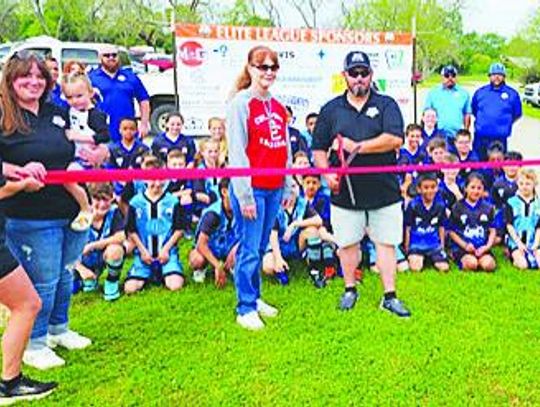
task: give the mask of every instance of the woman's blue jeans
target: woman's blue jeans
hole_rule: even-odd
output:
[[[38,349],[46,346],[46,338],[48,333],[57,335],[68,330],[68,314],[72,290],[72,274],[74,263],[81,255],[88,238],[88,232],[76,232],[70,229],[70,221],[66,219],[44,220],[31,220],[8,218],[6,222],[6,240],[9,247],[26,271],[42,301],[42,308],[35,320],[28,349]]]
[[[261,284],[260,270],[262,265],[262,259],[268,247],[270,233],[274,225],[282,200],[283,192],[282,188],[269,190],[253,188],[253,192],[256,206],[257,216],[254,220],[245,219],[242,215],[240,205],[231,187],[230,194],[232,207],[240,240],[234,270],[234,277],[238,301],[237,308],[237,314],[242,315],[256,310],[256,300],[260,298]]]

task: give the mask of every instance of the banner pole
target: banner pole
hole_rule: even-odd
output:
[[[172,52],[173,58],[173,71],[174,93],[174,98],[175,110],[180,111],[179,99],[178,84],[177,59],[177,54],[176,31],[176,11],[174,7],[173,7],[171,15],[171,30],[173,50]]]

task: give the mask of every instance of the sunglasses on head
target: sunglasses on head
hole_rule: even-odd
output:
[[[278,64],[268,65],[267,64],[257,65],[253,64],[252,66],[259,70],[260,71],[264,72],[268,72],[269,71],[274,72],[278,71],[280,67],[279,66]]]
[[[28,50],[19,50],[21,51],[17,51],[10,57],[10,61],[12,60],[16,60],[25,61],[31,59],[35,59],[39,61],[40,62],[44,62],[44,58],[41,54],[34,51]]]
[[[105,58],[117,58],[118,54],[119,53],[105,53],[101,55]]]
[[[445,73],[443,76],[446,78],[455,78],[456,76],[456,74],[452,73]]]
[[[371,73],[372,72],[368,69],[356,69],[352,68],[354,69],[350,69],[347,71],[347,75],[352,78],[357,78],[359,75],[361,78],[365,78],[368,77]]]

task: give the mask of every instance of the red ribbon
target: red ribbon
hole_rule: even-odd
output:
[[[152,169],[148,170],[136,169],[103,169],[68,171],[62,170],[52,170],[47,172],[45,184],[58,184],[78,182],[110,182],[115,181],[126,182],[136,180],[202,179],[213,177],[218,178],[248,176],[304,175],[325,174],[332,173],[340,175],[354,174],[394,173],[417,172],[435,172],[444,169],[465,169],[480,170],[498,168],[506,166],[540,166],[540,159],[530,159],[532,160],[514,161],[480,162],[449,163],[441,164],[378,166],[322,168],[231,168],[209,169]]]

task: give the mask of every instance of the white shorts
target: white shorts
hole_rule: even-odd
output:
[[[373,210],[347,209],[331,205],[331,221],[335,238],[339,247],[347,247],[359,243],[363,238],[367,234],[374,243],[393,245],[398,245],[402,242],[403,234],[403,213],[401,201],[385,207]]]

